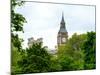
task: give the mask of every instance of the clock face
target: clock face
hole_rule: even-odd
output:
[[[66,43],[64,42],[66,42],[66,38],[62,38],[62,42]]]

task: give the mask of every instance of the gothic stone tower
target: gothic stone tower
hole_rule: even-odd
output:
[[[68,37],[68,33],[66,29],[65,24],[63,13],[62,14],[62,19],[60,25],[60,29],[57,36],[57,41],[58,47],[62,45],[65,45],[66,41],[67,43]]]

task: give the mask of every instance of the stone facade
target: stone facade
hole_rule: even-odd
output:
[[[33,37],[32,37],[28,39],[28,46],[31,47],[33,43],[43,43],[43,38],[39,38],[36,40],[35,41]]]

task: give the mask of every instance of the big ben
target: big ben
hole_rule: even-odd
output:
[[[65,45],[67,43],[68,37],[68,33],[66,29],[64,18],[63,12],[62,14],[62,18],[60,24],[60,28],[58,32],[57,39],[58,48],[60,45]]]

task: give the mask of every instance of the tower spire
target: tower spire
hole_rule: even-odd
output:
[[[64,17],[64,13],[62,11],[62,17],[61,24],[65,24]]]
[[[62,21],[64,21],[64,15],[62,11]]]
[[[64,15],[62,11],[62,18],[60,24],[60,28],[59,32],[67,32],[64,19]]]

